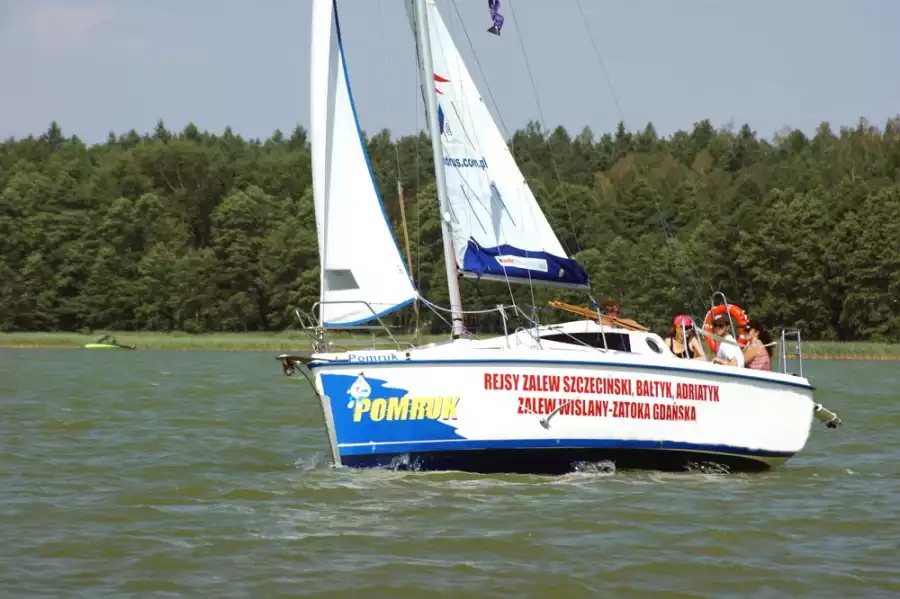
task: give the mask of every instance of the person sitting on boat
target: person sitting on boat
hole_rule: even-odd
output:
[[[720,341],[717,355],[712,361],[717,364],[727,365],[740,367],[744,367],[744,356],[741,348],[729,330],[729,322],[726,316],[720,315],[715,318],[712,323],[713,334],[720,338]]]
[[[773,344],[771,335],[761,325],[758,321],[751,319],[742,327],[745,332],[748,342],[743,349],[743,356],[745,365],[747,368],[759,370],[771,370],[771,359],[773,351]]]
[[[610,318],[615,319],[619,318],[619,307],[618,303],[613,300],[609,300],[600,304],[600,308],[605,315]]]
[[[605,325],[611,325],[622,326],[626,328],[632,328],[638,330],[649,330],[633,319],[620,317],[618,303],[613,300],[608,300],[600,304],[601,323]]]
[[[665,342],[674,355],[680,358],[685,359],[705,360],[706,359],[698,338],[694,329],[693,321],[686,315],[680,314],[675,317],[671,331]]]

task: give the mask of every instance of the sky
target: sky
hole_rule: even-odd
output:
[[[833,127],[854,126],[862,116],[877,126],[900,113],[900,3],[896,0],[677,0],[500,0],[506,21],[500,37],[489,34],[490,16],[485,0],[438,0],[439,8],[490,108],[506,134],[536,119],[549,129],[561,124],[574,135],[588,125],[596,135],[613,131],[621,119],[629,130],[643,129],[649,121],[665,137],[707,118],[717,127],[746,124],[766,139],[790,126],[812,134],[823,120]],[[288,134],[297,124],[308,126],[311,0],[0,0],[0,138],[42,134],[55,119],[67,135],[75,134],[88,143],[104,142],[110,132],[150,132],[161,118],[170,130],[180,130],[191,121],[202,130],[221,132],[227,126],[245,138],[268,137],[277,128]],[[387,127],[395,137],[424,128],[414,55],[414,42],[402,0],[341,0],[339,13],[353,92],[363,128],[371,134]]]

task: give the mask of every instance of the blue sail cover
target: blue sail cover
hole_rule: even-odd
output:
[[[558,256],[545,252],[525,251],[506,244],[490,248],[482,248],[470,238],[463,259],[463,270],[471,275],[492,279],[508,279],[518,282],[528,280],[540,283],[555,284],[574,287],[588,287],[588,276],[585,270],[573,259]]]

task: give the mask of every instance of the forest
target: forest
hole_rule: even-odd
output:
[[[576,317],[547,305],[553,298],[583,306],[611,299],[619,301],[621,312],[663,334],[677,312],[702,319],[716,290],[775,332],[786,326],[801,328],[804,338],[828,340],[896,340],[900,333],[900,116],[878,127],[864,121],[836,132],[824,122],[811,137],[796,129],[764,140],[748,126],[716,128],[707,120],[662,139],[650,124],[633,132],[623,127],[598,137],[587,127],[574,137],[561,127],[549,132],[533,121],[510,137],[510,148],[565,249],[589,271],[590,293],[520,285],[511,290],[503,283],[462,279],[464,308],[474,310],[513,302],[542,323]],[[221,135],[202,132],[190,124],[181,132],[169,131],[161,121],[151,133],[110,134],[106,142],[89,146],[54,123],[42,135],[4,141],[0,151],[0,331],[278,331],[298,326],[292,309],[309,310],[318,299],[319,275],[308,136],[301,126],[288,135],[276,130],[268,139],[245,139],[227,128]],[[387,213],[421,295],[432,303],[448,306],[430,140],[424,133],[394,139],[386,129],[365,139]],[[476,334],[503,331],[499,317],[466,317],[467,326]],[[448,331],[441,319],[420,305],[418,323],[429,333]],[[386,318],[392,326],[407,330],[417,322],[412,305]],[[401,192],[411,252],[405,255],[398,184]]]

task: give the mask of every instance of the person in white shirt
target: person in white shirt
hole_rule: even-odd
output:
[[[716,356],[712,361],[717,364],[728,365],[740,367],[744,367],[744,359],[742,349],[728,330],[728,321],[723,315],[713,320],[712,327],[712,331],[714,335],[721,337],[724,341],[720,341],[718,351]]]

